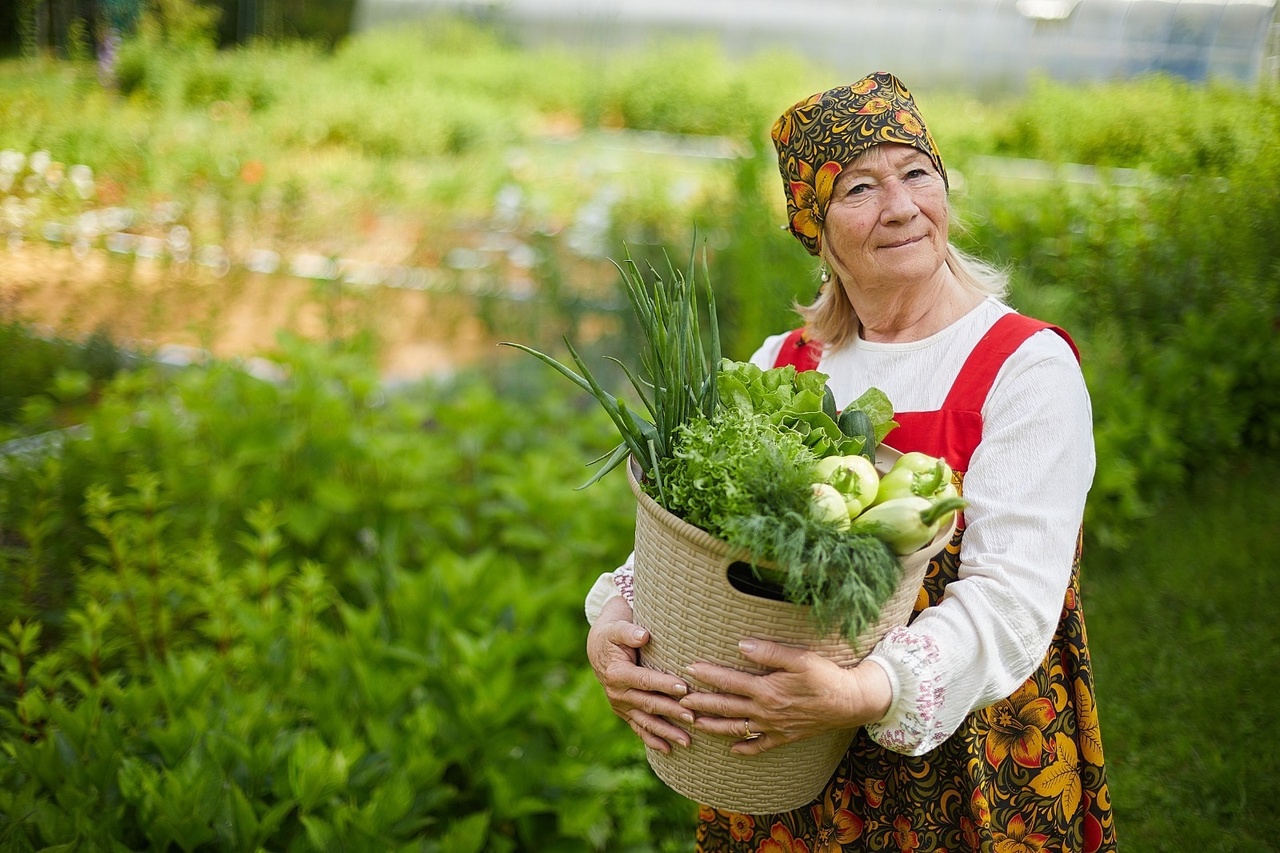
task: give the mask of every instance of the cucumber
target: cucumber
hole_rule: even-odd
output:
[[[836,406],[833,392],[829,385],[824,386],[823,407],[823,412],[829,416],[835,422],[838,417],[838,410]]]
[[[861,437],[863,441],[861,455],[875,463],[876,441],[874,427],[868,415],[860,409],[850,407],[840,414],[837,424],[843,434],[849,437]]]

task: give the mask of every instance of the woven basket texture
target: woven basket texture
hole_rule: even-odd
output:
[[[730,583],[728,573],[732,564],[749,559],[746,553],[667,512],[641,489],[633,464],[628,466],[629,479],[638,504],[634,566],[634,620],[651,632],[641,656],[642,664],[685,680],[706,691],[712,688],[689,677],[685,666],[699,660],[756,673],[764,671],[741,656],[737,643],[748,636],[812,650],[846,667],[860,662],[889,630],[908,622],[930,560],[948,543],[954,528],[942,530],[926,548],[901,558],[905,570],[898,588],[882,607],[879,621],[851,643],[837,632],[820,637],[807,607],[741,592]],[[840,761],[856,730],[838,731],[767,750],[758,756],[738,756],[729,751],[734,741],[688,728],[692,746],[664,753],[647,748],[648,763],[659,778],[678,793],[701,804],[740,813],[759,814],[787,811],[809,803],[818,795]],[[899,453],[882,446],[876,467],[885,472]]]

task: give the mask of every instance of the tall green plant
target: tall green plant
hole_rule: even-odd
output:
[[[640,359],[643,373],[640,377],[616,357],[607,358],[622,368],[647,411],[648,419],[635,412],[626,402],[603,389],[570,341],[564,342],[581,375],[550,356],[522,344],[504,343],[536,357],[594,396],[612,420],[622,440],[603,460],[603,465],[586,485],[591,485],[630,456],[636,460],[646,476],[652,480],[663,503],[662,463],[672,455],[676,431],[697,414],[710,419],[717,405],[717,372],[722,358],[714,296],[703,259],[703,287],[706,301],[708,342],[704,342],[695,265],[697,254],[692,252],[687,270],[681,274],[669,261],[665,278],[651,268],[652,285],[629,255],[617,266],[643,337]]]

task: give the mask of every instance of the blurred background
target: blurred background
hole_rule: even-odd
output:
[[[791,304],[813,294],[817,268],[791,237],[767,131],[782,109],[810,93],[886,68],[911,85],[947,163],[962,247],[1011,269],[1014,307],[1066,327],[1080,346],[1094,407],[1099,466],[1086,517],[1084,587],[1119,835],[1130,850],[1270,850],[1279,834],[1280,750],[1268,699],[1280,688],[1272,575],[1280,447],[1280,44],[1275,3],[1078,0],[707,0],[698,4],[649,0],[15,0],[0,11],[0,850],[78,845],[150,850],[688,850],[694,810],[651,776],[636,738],[611,715],[583,659],[582,600],[593,579],[628,553],[635,509],[620,474],[578,491],[615,433],[605,415],[559,376],[498,342],[520,341],[562,356],[567,338],[620,394],[626,380],[602,355],[632,363],[640,346],[614,264],[628,256],[661,270],[705,259],[727,356],[745,360],[764,336],[795,325]]]

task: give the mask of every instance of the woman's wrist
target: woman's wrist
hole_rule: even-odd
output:
[[[851,680],[849,704],[852,728],[878,722],[888,714],[894,700],[894,688],[892,679],[883,667],[874,661],[867,660],[847,671]]]

